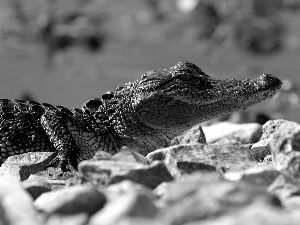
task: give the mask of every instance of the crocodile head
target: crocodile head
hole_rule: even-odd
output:
[[[134,99],[134,110],[139,121],[150,127],[158,129],[174,129],[184,130],[200,122],[221,116],[229,113],[247,108],[255,104],[271,98],[278,92],[282,84],[280,80],[270,74],[265,74],[254,80],[244,79],[246,80],[223,80],[211,78],[195,65],[188,62],[180,62],[173,67],[166,69],[156,70],[146,73],[136,83]]]
[[[139,136],[143,137],[147,136],[148,141],[151,137],[158,148],[157,141],[153,139],[161,138],[165,140],[170,139],[198,123],[236,111],[245,109],[255,104],[272,98],[279,90],[282,84],[280,80],[270,74],[265,74],[254,80],[223,80],[211,78],[195,65],[188,62],[180,62],[173,67],[166,69],[154,70],[144,74],[140,79],[134,82],[126,84],[115,93],[121,97],[128,106],[123,107],[127,112],[123,113],[122,122],[130,121],[130,125],[128,124],[122,127],[135,129],[139,131]],[[129,131],[125,135],[129,137],[134,132]]]

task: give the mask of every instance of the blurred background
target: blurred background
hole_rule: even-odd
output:
[[[254,78],[265,73],[271,73],[284,81],[281,92],[272,100],[245,111],[226,118],[236,122],[264,122],[269,119],[283,118],[300,122],[299,86],[300,66],[300,0],[98,0],[0,0],[0,98],[32,100],[70,107],[80,107],[82,103],[107,91],[113,91],[117,85],[136,80],[145,72],[149,70],[173,66],[179,61],[192,61],[210,76],[224,79],[239,78]]]

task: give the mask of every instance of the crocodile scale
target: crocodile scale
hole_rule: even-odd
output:
[[[168,146],[173,138],[194,125],[207,120],[250,107],[255,104],[272,98],[279,90],[281,86],[281,81],[272,75],[265,74],[254,80],[222,80],[212,78],[191,62],[179,62],[175,66],[165,69],[154,70],[146,73],[136,81],[118,86],[114,92],[107,92],[100,97],[89,100],[80,108],[68,109],[64,107],[30,101],[0,99],[0,164],[4,162],[7,157],[28,152],[57,152],[56,158],[48,166],[57,165],[64,169],[70,166],[76,168],[78,162],[93,157],[96,151],[101,150],[112,153],[118,152],[122,146],[127,146],[145,155],[158,148]]]

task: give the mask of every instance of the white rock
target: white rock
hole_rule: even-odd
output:
[[[260,138],[262,134],[262,127],[259,123],[238,124],[227,122],[220,122],[222,123],[217,123],[210,126],[203,126],[202,128],[204,132],[206,138],[206,142],[208,143],[212,143],[223,140],[230,140],[239,141],[244,144],[257,142]]]

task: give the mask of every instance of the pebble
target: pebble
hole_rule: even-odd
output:
[[[145,157],[137,152],[132,150],[125,146],[123,147],[122,147],[120,151],[114,155],[113,155],[111,159],[114,160],[119,161],[132,162],[136,162],[141,163],[145,165],[148,165],[148,163]]]
[[[144,165],[140,163],[132,162],[114,161],[110,161],[105,160],[96,162],[90,161],[84,161],[79,164],[79,174],[86,180],[96,180],[98,184],[105,184],[103,185],[114,184],[120,182],[124,180],[130,180],[143,185],[150,188],[154,188],[162,182],[169,181],[173,179],[166,167],[164,163],[160,162],[156,162],[149,165]]]
[[[159,149],[149,153],[146,157],[150,163],[156,160],[162,160],[166,165],[171,174],[175,178],[180,178],[181,176],[190,174],[197,171],[206,171],[222,173],[229,171],[234,171],[243,169],[248,168],[255,165],[256,161],[254,160],[251,152],[249,149],[249,145],[242,145],[241,143],[231,142],[226,143],[204,144],[182,145],[177,145],[168,147],[163,149]]]
[[[221,123],[217,123],[210,126],[204,126],[202,127],[205,134],[206,139],[207,143],[213,143],[215,142],[227,140],[232,141],[238,141],[244,144],[253,143],[257,142],[260,138],[262,134],[262,127],[260,124],[256,123],[241,124],[237,124],[229,122],[219,122]]]
[[[184,132],[183,133],[176,137],[171,141],[171,145],[186,144],[198,144],[196,143],[205,144],[206,142],[206,137],[201,126],[199,125],[197,125]]]
[[[90,220],[89,225],[96,225],[100,224],[107,225],[114,225],[118,221],[124,218],[129,217],[135,217],[142,218],[140,217],[151,218],[157,214],[158,210],[154,203],[152,199],[142,193],[137,192],[135,193],[128,193],[125,195],[123,195],[118,198],[108,202],[104,209],[98,212],[92,216]]]
[[[255,167],[252,167],[248,169],[242,171],[230,172],[224,174],[224,178],[228,180],[235,181],[243,181],[262,188],[268,188],[275,180],[280,174],[281,173],[271,166],[259,166]]]
[[[45,224],[44,221],[43,215],[39,214],[37,210],[33,207],[33,199],[22,187],[20,183],[15,177],[9,176],[1,176],[0,179],[0,224],[17,225],[41,225]]]
[[[256,156],[256,159],[263,160],[267,155],[271,154],[269,143],[274,134],[274,133],[281,125],[282,124],[286,122],[286,121],[279,119],[281,120],[271,120],[264,124],[262,128],[263,133],[259,141],[258,142],[253,144],[251,148],[252,151],[255,152]]]
[[[24,180],[22,183],[22,187],[35,199],[45,192],[49,192],[52,191],[51,186],[49,183],[45,178],[36,176],[37,177],[31,177],[31,179]]]
[[[165,203],[158,216],[159,221],[163,221],[167,224],[186,224],[187,222],[218,218],[225,214],[229,215],[247,207],[255,203],[262,202],[266,207],[281,208],[280,201],[269,193],[256,187],[243,182],[238,183],[224,180],[222,177],[215,174],[200,173],[196,173],[172,184],[163,200]]]
[[[247,129],[241,127],[239,136],[229,136],[223,131],[223,137],[214,143],[210,143],[209,137],[206,144],[200,125],[196,126],[173,140],[171,146],[153,151],[145,157],[126,147],[117,154],[113,156],[104,152],[99,151],[95,158],[79,163],[79,174],[63,173],[56,168],[46,168],[47,163],[54,157],[53,153],[27,153],[11,157],[0,167],[0,224],[11,225],[44,225],[84,225],[103,224],[124,225],[155,224],[153,225],[192,224],[216,225],[220,224],[233,225],[244,224],[248,225],[273,224],[277,225],[285,224],[294,225],[299,224],[300,218],[299,214],[300,204],[299,191],[300,183],[299,174],[300,162],[299,153],[300,145],[298,139],[300,128],[299,124],[291,121],[279,120],[272,120],[263,125],[260,139],[251,139]],[[248,137],[247,144],[241,143],[242,137]],[[264,157],[266,162],[261,162]]]
[[[106,204],[106,199],[105,195],[94,188],[86,186],[73,186],[66,189],[63,189],[52,192],[48,192],[44,193],[35,200],[34,205],[37,209],[48,214],[67,214],[65,215],[80,213],[84,212],[90,215],[96,212],[102,208]]]
[[[54,159],[55,155],[53,152],[28,152],[30,153],[25,153],[8,157],[6,161],[1,165],[0,170],[0,176],[2,175],[6,175],[13,176],[20,180],[25,180],[32,174],[34,174],[40,171],[46,170],[48,162],[49,164],[52,159]]]
[[[300,179],[300,126],[297,122],[284,121],[277,129],[274,133],[270,141],[270,147],[273,158],[275,168],[283,173],[288,176],[291,176],[297,179]]]

